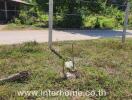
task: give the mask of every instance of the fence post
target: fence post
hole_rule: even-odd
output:
[[[125,17],[123,30],[122,39],[122,43],[125,43],[126,37],[126,32],[128,24],[128,18],[130,6],[130,3],[128,1],[127,6],[125,12]]]
[[[8,17],[7,6],[7,1],[5,0],[4,4],[5,8],[5,18],[7,21]]]
[[[52,44],[52,36],[53,24],[53,0],[49,0],[49,43],[48,41],[49,45],[50,47]]]

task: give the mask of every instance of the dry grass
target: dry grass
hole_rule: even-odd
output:
[[[62,89],[69,90],[78,90],[78,89],[82,91],[88,90],[95,89],[95,90],[104,89],[107,91],[108,95],[104,97],[93,97],[90,99],[106,100],[111,99],[109,100],[124,99],[130,99],[131,94],[132,90],[132,81],[131,76],[132,78],[132,39],[127,40],[126,44],[122,45],[119,40],[111,39],[105,40],[107,39],[103,39],[101,40],[78,41],[77,41],[74,46],[74,52],[76,68],[82,73],[83,73],[82,77],[76,80],[60,80],[60,72],[62,67],[62,63],[57,56],[50,52],[48,48],[47,44],[39,44],[35,42],[27,43],[19,45],[5,46],[0,46],[0,77],[7,76],[11,74],[13,74],[20,71],[27,70],[31,72],[32,76],[26,81],[22,83],[21,82],[5,83],[0,85],[0,97],[2,97],[6,100],[10,98],[12,100],[25,100],[25,98],[23,97],[18,97],[14,95],[14,91],[15,92],[19,90],[47,90],[45,89],[58,90]],[[55,43],[54,45],[60,53],[64,55],[65,57],[70,58],[72,52],[71,49],[71,42],[65,42],[61,43]],[[70,97],[55,97],[57,98],[65,100],[73,99],[74,100],[76,98]],[[35,97],[39,100],[45,100],[45,98],[43,97]],[[77,98],[84,100],[89,99],[86,97],[82,98],[78,97]],[[54,100],[56,99],[50,98],[46,99],[49,100]]]

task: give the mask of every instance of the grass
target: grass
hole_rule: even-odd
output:
[[[10,23],[6,25],[2,30],[40,30],[45,29],[47,28],[41,25],[35,25],[37,26],[33,25],[26,25],[18,24]]]
[[[45,25],[42,23],[30,25],[18,24],[12,23],[8,23],[10,24],[6,24],[6,26],[0,30],[41,30],[49,28],[47,27],[49,26]],[[121,30],[123,29],[122,25],[121,27],[115,28],[112,29]],[[130,26],[129,24],[128,29],[131,30],[132,28],[131,24]],[[106,29],[108,29],[107,27]]]
[[[107,91],[107,96],[101,97],[77,97],[77,100],[96,100],[94,99],[101,100],[127,100],[131,98],[132,94],[132,39],[128,39],[124,46],[119,40],[115,39],[99,39],[101,40],[78,41],[74,45],[74,52],[76,69],[81,73],[82,73],[82,77],[78,79],[74,80],[60,80],[60,75],[62,67],[62,63],[60,59],[49,50],[47,44],[39,44],[35,42],[25,43],[20,45],[4,46],[0,46],[0,77],[7,76],[15,73],[21,71],[27,70],[31,72],[31,77],[24,82],[11,82],[5,83],[0,85],[0,97],[6,100],[25,100],[26,97],[19,97],[14,94],[16,91],[23,90],[44,90],[48,89],[53,90],[59,90],[63,89],[68,90],[78,90],[82,91],[94,89],[96,90],[103,89]],[[57,50],[66,57],[71,57],[71,42],[57,42],[53,44]],[[57,97],[53,98],[51,97],[47,98],[41,97],[34,97],[38,100],[75,100],[74,97]]]

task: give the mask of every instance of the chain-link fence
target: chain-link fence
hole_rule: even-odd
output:
[[[15,1],[9,0],[10,1],[6,0],[0,0],[0,23],[5,23],[10,22],[16,18],[18,18],[20,13],[21,9],[23,9],[23,11],[28,11],[29,8],[27,7],[32,6],[30,5],[25,2],[26,3],[18,1],[16,0],[17,1],[13,0]]]
[[[127,4],[126,3],[122,4],[115,4],[98,2],[79,0],[68,0],[70,1],[63,0],[55,0],[54,3],[53,8],[54,6],[53,20],[53,24],[54,28],[61,29],[102,29],[106,29],[121,28],[124,24],[123,25],[124,19],[124,12],[127,6]],[[5,4],[4,0],[3,0],[1,1],[0,2],[0,22],[7,22],[14,21],[17,23],[32,25],[35,24],[35,25],[38,24],[38,26],[47,27],[48,27],[48,12],[45,12],[48,6],[44,7],[44,11],[40,11],[34,7],[36,9],[32,9],[33,7],[34,6],[24,5],[19,3],[15,3],[9,2],[6,4]],[[129,26],[130,28],[132,23],[129,19]],[[21,6],[23,6],[22,10],[20,12]],[[129,18],[131,19],[131,14]]]
[[[99,2],[87,1],[81,0],[73,1],[75,0],[70,1],[60,0],[56,0],[58,1],[54,1],[54,16],[53,14],[54,21],[54,25],[53,23],[54,28],[60,28],[65,29],[69,28],[88,29],[108,29],[119,28],[123,26],[124,24],[124,13],[127,7],[127,3],[125,4],[110,4],[106,3],[106,4]],[[64,4],[66,5],[63,5]]]

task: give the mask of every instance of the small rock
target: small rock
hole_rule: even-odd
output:
[[[69,79],[76,79],[76,75],[73,73],[67,72],[66,74],[66,78]]]
[[[69,69],[72,69],[73,67],[73,62],[72,61],[69,61],[65,62],[65,67]]]
[[[81,77],[81,73],[80,73],[77,71],[70,71],[66,73],[65,76],[67,79],[76,79]]]

